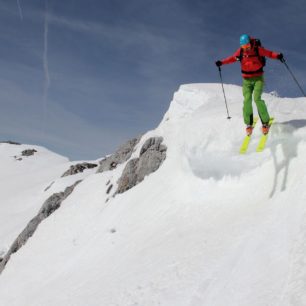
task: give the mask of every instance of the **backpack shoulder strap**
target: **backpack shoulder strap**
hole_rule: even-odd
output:
[[[266,64],[266,59],[265,57],[260,55],[259,51],[259,47],[263,47],[262,46],[260,39],[254,39],[253,42],[253,48],[256,55],[264,67]]]
[[[240,48],[240,52],[239,56],[236,57],[237,61],[240,61],[240,63],[243,57],[243,52],[244,52],[243,48]]]
[[[258,45],[255,44],[253,48],[255,52],[256,56],[260,57],[259,52]]]

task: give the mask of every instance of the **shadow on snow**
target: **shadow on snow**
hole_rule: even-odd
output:
[[[286,189],[288,176],[289,172],[289,168],[291,160],[297,157],[297,151],[298,145],[302,138],[293,134],[299,129],[306,127],[306,120],[294,120],[281,123],[275,123],[273,127],[273,140],[271,141],[270,148],[272,154],[275,171],[273,186],[270,195],[270,199],[275,194],[277,187],[279,183],[279,179],[282,171],[284,172],[280,190],[283,191]],[[282,158],[279,158],[278,150],[279,146],[282,153]]]

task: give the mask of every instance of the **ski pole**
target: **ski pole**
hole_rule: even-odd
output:
[[[280,61],[284,64],[291,75],[293,79],[294,80],[301,91],[304,97],[306,97],[305,93],[302,88],[301,86],[292,72],[285,60],[286,59],[283,59]]]
[[[219,72],[222,88],[224,97],[227,113],[227,119],[231,119],[230,115],[229,114],[227,102],[224,88],[223,83],[223,81],[221,72],[221,68],[219,65],[218,70],[219,68]]]

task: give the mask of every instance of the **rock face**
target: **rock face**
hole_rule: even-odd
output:
[[[130,189],[142,181],[146,175],[148,175],[157,170],[166,158],[166,153],[167,147],[164,145],[162,145],[163,137],[152,137],[147,140],[144,144],[141,149],[139,158],[136,158],[129,161],[123,171],[122,175],[118,181],[118,188],[116,193],[122,193]]]
[[[98,165],[93,163],[89,163],[85,162],[85,163],[78,164],[70,166],[70,167],[61,177],[69,176],[72,175],[83,172],[83,171],[87,169],[91,169],[97,167]]]
[[[138,143],[140,139],[140,137],[130,140],[119,148],[115,153],[108,157],[100,161],[100,165],[96,173],[100,173],[106,171],[112,170],[116,168],[118,164],[120,164],[126,162],[131,156],[135,147]]]
[[[25,228],[19,235],[12,245],[7,253],[2,259],[0,263],[0,274],[4,269],[12,254],[17,252],[27,241],[34,233],[41,222],[52,214],[56,210],[60,207],[62,203],[72,192],[77,184],[78,184],[82,181],[78,181],[71,186],[66,188],[64,192],[56,193],[54,194],[45,201],[42,207],[38,213],[28,224]]]

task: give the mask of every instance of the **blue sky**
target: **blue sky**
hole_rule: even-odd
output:
[[[186,83],[219,82],[218,72],[214,64],[215,60],[231,55],[239,46],[239,36],[244,33],[261,38],[263,45],[269,49],[283,52],[289,65],[304,88],[306,88],[305,70],[306,39],[303,33],[306,25],[305,11],[306,1],[254,1],[248,2],[225,0],[128,0],[49,0],[47,4],[45,0],[0,0],[0,7],[0,139],[42,145],[73,159],[95,159],[110,153],[124,141],[155,127],[159,123],[168,107],[174,93],[180,85]],[[283,65],[277,61],[269,60],[266,69],[266,92],[276,91],[282,96],[300,96],[300,92]],[[236,64],[223,67],[223,76],[226,83],[241,84],[240,67]]]

